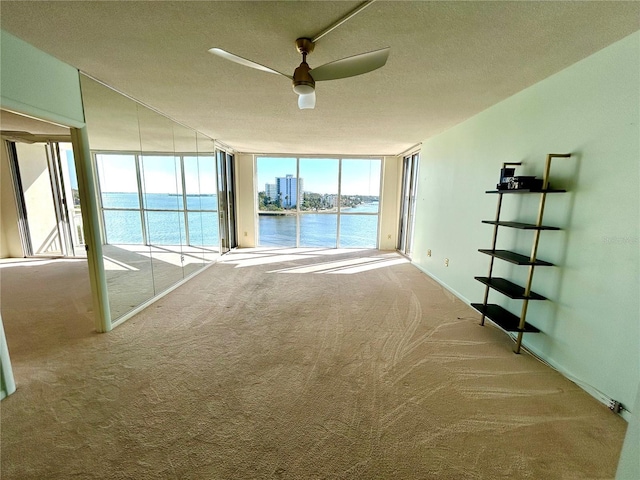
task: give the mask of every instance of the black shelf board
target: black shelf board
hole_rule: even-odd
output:
[[[490,194],[520,194],[541,193],[566,193],[566,190],[562,189],[542,189],[538,190],[524,189],[506,189],[504,190],[492,190],[484,192]]]
[[[522,331],[518,328],[520,320],[519,317],[511,313],[499,305],[492,304],[472,303],[471,306],[475,309],[482,313],[494,323],[504,330],[511,332],[517,332]],[[534,333],[539,333],[540,330],[533,326],[525,322],[523,332]]]
[[[488,277],[474,277],[475,279],[484,284],[506,296],[513,299],[525,299],[527,298],[531,300],[546,300],[545,297],[534,292],[530,292],[528,297],[524,296],[525,289],[522,287],[506,279],[497,277],[490,278]]]
[[[482,220],[482,223],[487,224],[495,225],[512,228],[527,230],[562,230],[558,227],[546,226],[538,226],[534,224],[525,223],[509,221],[502,221]]]
[[[536,260],[533,264],[530,260],[530,257],[513,252],[505,250],[501,250],[479,249],[479,252],[486,254],[517,265],[524,265],[547,266],[553,266],[553,264],[542,260]]]

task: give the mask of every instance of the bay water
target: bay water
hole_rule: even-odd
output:
[[[184,200],[182,195],[153,193],[143,195],[145,222],[147,226],[147,243],[158,245],[173,245],[186,244],[201,246],[217,247],[219,242],[218,232],[217,195],[186,195],[188,228],[186,228],[183,209]],[[142,223],[139,209],[140,201],[137,193],[102,192],[102,200],[107,241],[111,244],[143,244]],[[344,209],[340,217],[340,248],[375,248],[379,216],[365,214],[378,212],[378,201]],[[337,247],[338,215],[333,213],[301,213],[300,218],[300,247]],[[259,220],[259,246],[290,247],[296,246],[296,215],[260,215]]]

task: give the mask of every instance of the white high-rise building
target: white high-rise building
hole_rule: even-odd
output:
[[[300,196],[302,196],[303,188],[303,179],[297,179],[293,174],[289,174],[284,177],[277,177],[276,182],[277,194],[281,201],[282,208],[295,208],[297,205],[298,187],[300,192]]]

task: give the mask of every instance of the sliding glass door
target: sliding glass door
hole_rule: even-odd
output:
[[[235,203],[234,199],[235,193],[235,177],[234,158],[232,154],[219,150],[217,151],[218,173],[218,189],[219,211],[220,249],[222,255],[237,246],[236,226]]]
[[[403,159],[402,187],[400,217],[398,250],[404,254],[410,257],[412,253],[412,247],[414,220],[416,194],[417,188],[417,180],[419,160],[419,153],[411,154]]]
[[[79,196],[72,149],[71,144],[67,142],[47,141],[28,143],[8,141],[8,149],[18,202],[19,224],[24,256],[84,256],[84,244]]]

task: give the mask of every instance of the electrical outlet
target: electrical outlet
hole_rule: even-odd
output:
[[[388,234],[388,238],[389,240],[393,237],[392,236],[391,234]]]
[[[248,235],[248,234],[245,230],[244,235],[246,238]]]
[[[449,260],[450,259],[446,258],[444,260],[444,266],[447,267],[449,266]]]
[[[428,249],[426,253],[427,257],[431,257],[432,255],[432,253],[430,249]]]

